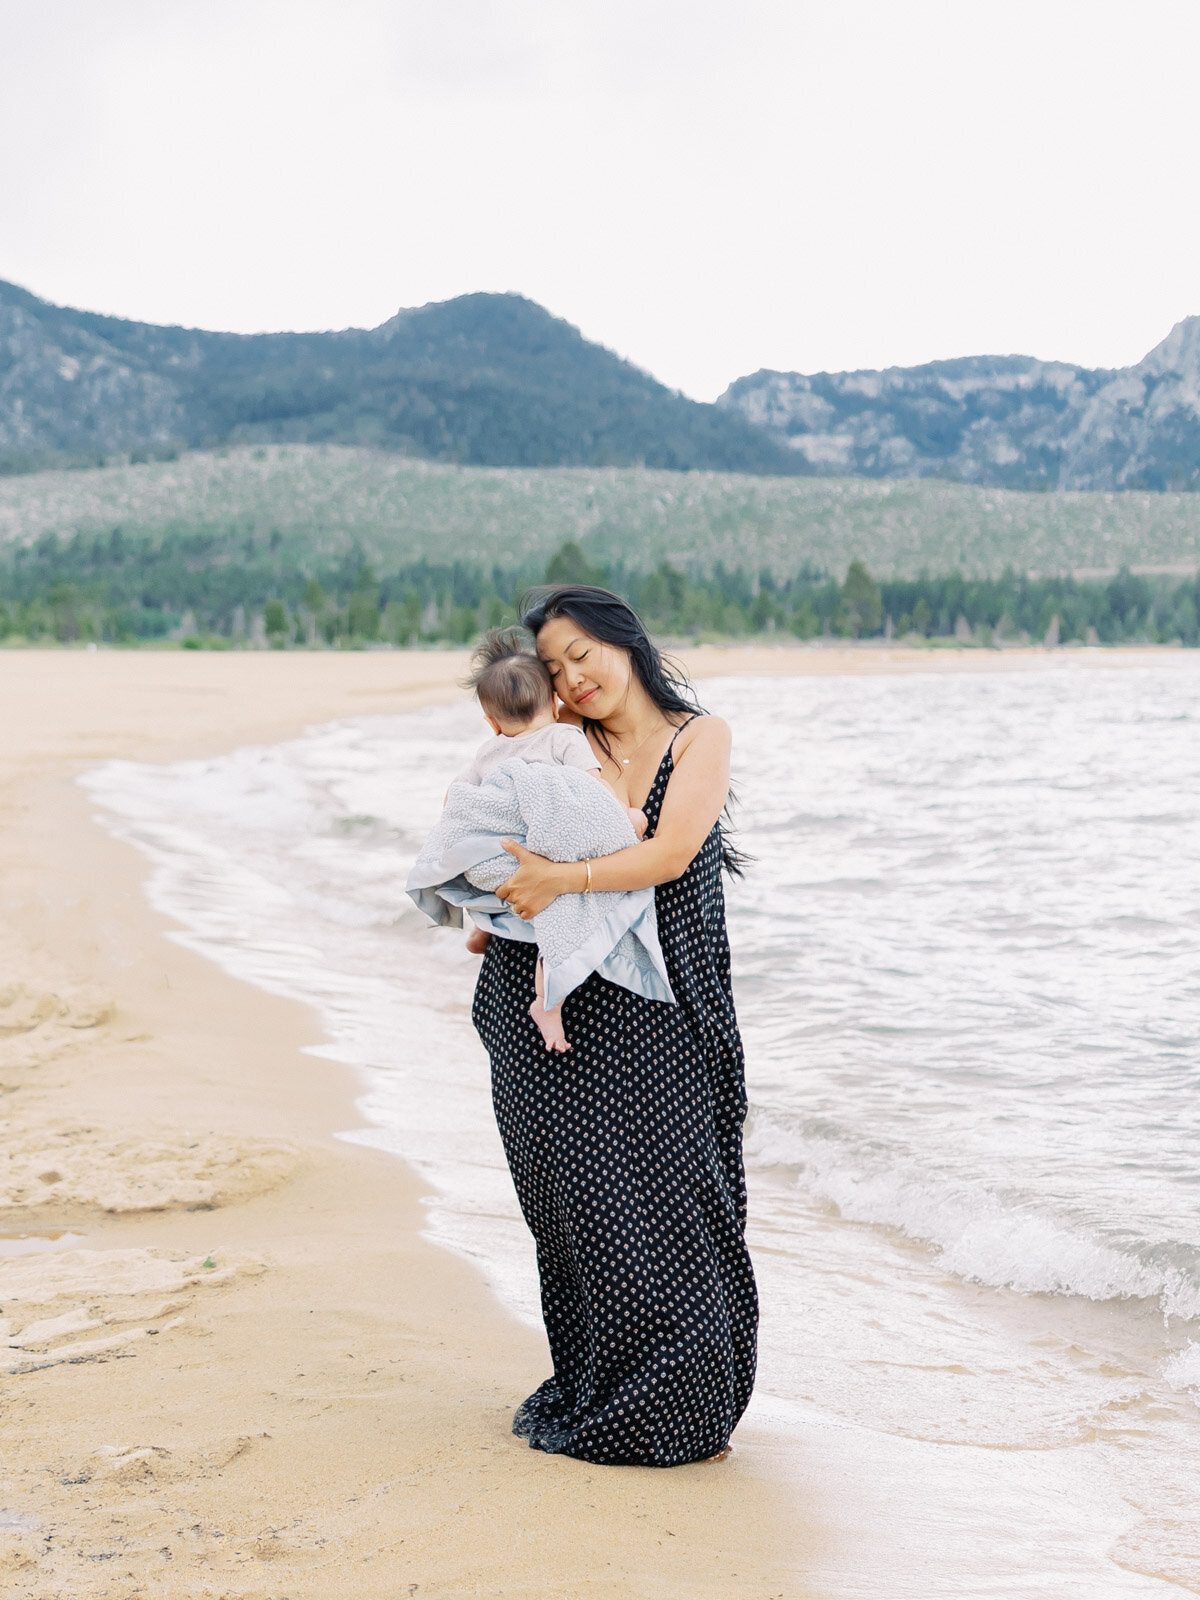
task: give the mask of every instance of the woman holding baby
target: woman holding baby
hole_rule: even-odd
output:
[[[676,1003],[649,1000],[594,973],[562,1002],[569,1052],[549,1052],[530,1013],[537,945],[501,937],[488,941],[476,992],[473,1019],[491,1058],[496,1115],[522,1208],[537,1244],[543,1311],[555,1372],[517,1411],[513,1430],[533,1447],[598,1463],[671,1466],[720,1456],[748,1401],[754,1376],[757,1298],[745,1239],[745,1189],[741,1143],[746,1108],[742,1052],[731,991],[721,869],[738,870],[719,821],[729,795],[730,733],[723,720],[700,713],[686,684],[671,676],[633,609],[606,590],[580,586],[545,592],[522,616],[558,697],[559,720],[581,726],[604,778],[625,807],[646,813],[643,841],[589,862],[552,862],[514,844],[517,869],[496,892],[522,919],[538,915],[560,894],[653,888],[659,936]]]

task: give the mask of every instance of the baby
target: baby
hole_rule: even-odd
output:
[[[471,765],[456,780],[477,786],[497,765],[510,760],[571,766],[590,772],[602,783],[600,764],[580,727],[558,722],[554,691],[548,670],[539,658],[524,648],[517,630],[496,629],[487,634],[475,652],[469,683],[494,734],[479,748]],[[560,1052],[570,1049],[561,1021],[561,1006],[546,1009],[543,964],[539,955],[535,973],[535,997],[529,1012],[542,1034],[547,1049]],[[485,949],[491,935],[476,927],[468,935],[467,948],[477,954]],[[628,807],[629,818],[639,839],[645,835],[647,821],[643,810]]]

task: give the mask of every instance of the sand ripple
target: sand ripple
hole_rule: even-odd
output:
[[[65,1362],[91,1361],[123,1353],[129,1345],[183,1326],[196,1289],[207,1289],[264,1270],[259,1258],[227,1255],[198,1257],[140,1247],[102,1251],[78,1250],[0,1261],[0,1302],[6,1314],[0,1318],[0,1373],[17,1375]],[[116,1330],[93,1337],[82,1337],[110,1327]]]
[[[24,1210],[54,1206],[59,1211],[83,1207],[114,1213],[211,1208],[263,1193],[292,1175],[301,1161],[299,1150],[286,1142],[212,1135],[131,1135],[117,1130],[66,1124],[21,1125],[0,1123],[0,1206]]]

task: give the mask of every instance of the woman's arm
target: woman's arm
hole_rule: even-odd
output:
[[[666,791],[655,837],[591,862],[591,890],[619,891],[642,889],[678,878],[688,868],[720,815],[728,797],[731,738],[729,727],[721,718],[705,716],[689,726],[691,736],[678,752]],[[506,839],[503,847],[518,859],[517,871],[495,891],[524,919],[538,914],[560,894],[585,890],[587,875],[584,863],[554,863]]]

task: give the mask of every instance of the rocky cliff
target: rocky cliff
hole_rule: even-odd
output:
[[[966,358],[911,368],[808,375],[764,370],[735,382],[716,403],[766,431],[797,454],[809,471],[890,477],[941,476],[979,484],[1076,489],[1200,489],[1200,316],[1183,321],[1137,365],[1123,370],[1095,370],[1019,356]]]

